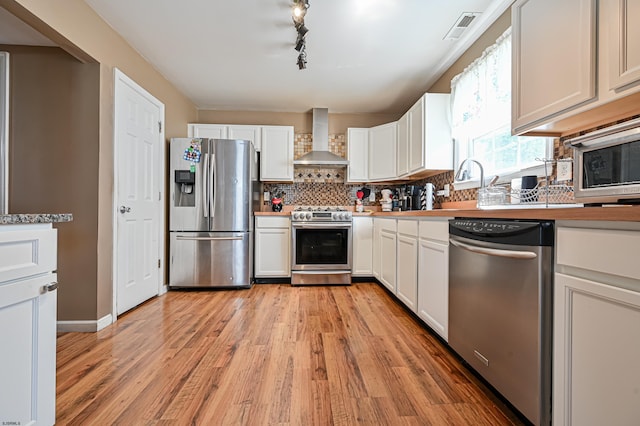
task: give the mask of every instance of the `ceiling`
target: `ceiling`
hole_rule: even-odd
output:
[[[309,30],[306,36],[307,69],[299,70],[296,64],[298,53],[294,48],[297,33],[292,22],[291,11],[292,0],[205,1],[201,0],[84,0],[160,72],[201,109],[306,112],[315,107],[327,107],[331,113],[400,113],[408,109],[513,1],[507,0],[312,0],[304,21]],[[481,12],[457,41],[443,39],[463,12]],[[8,36],[0,14],[0,43]]]

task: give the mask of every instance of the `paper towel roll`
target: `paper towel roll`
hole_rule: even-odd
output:
[[[432,210],[433,208],[434,190],[434,186],[430,183],[426,183],[425,188],[425,206],[424,210]]]
[[[516,195],[510,197],[511,204],[516,204],[520,203],[520,199],[519,196],[521,188],[521,178],[515,178],[511,180],[511,193]]]

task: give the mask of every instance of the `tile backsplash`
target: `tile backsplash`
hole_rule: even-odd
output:
[[[427,183],[432,183],[437,191],[442,189],[453,182],[453,171],[443,173],[415,181],[398,184],[354,184],[346,183],[346,168],[338,168],[296,167],[294,171],[294,183],[264,183],[264,191],[269,191],[272,195],[283,194],[285,205],[334,205],[349,206],[355,204],[356,192],[365,186],[377,195],[375,204],[365,200],[362,204],[379,206],[380,192],[384,188],[394,189],[406,184],[423,186]],[[477,189],[460,190],[456,191],[451,188],[449,197],[436,196],[434,204],[436,208],[443,202],[452,202],[473,200],[477,199]],[[295,134],[294,145],[294,158],[298,158],[312,149],[312,134]],[[566,139],[595,130],[594,128],[560,139],[554,139],[554,159],[572,158],[572,150],[562,144]],[[346,158],[346,134],[330,134],[329,139],[329,151]],[[550,171],[551,179],[556,175],[555,165]],[[265,208],[268,208],[268,200],[265,200]],[[638,115],[627,119],[639,118]]]

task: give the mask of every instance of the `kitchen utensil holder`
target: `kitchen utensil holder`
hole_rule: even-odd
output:
[[[560,162],[572,162],[572,159],[537,159],[535,160],[544,162],[545,176],[533,189],[512,189],[510,193],[511,198],[519,199],[519,203],[538,204],[544,204],[548,206],[550,203],[557,204],[570,204],[575,203],[573,187],[565,184],[551,184],[549,178],[549,172],[548,165]]]

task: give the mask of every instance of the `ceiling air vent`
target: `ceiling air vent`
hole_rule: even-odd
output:
[[[463,12],[460,16],[455,23],[444,37],[443,40],[455,40],[459,39],[465,30],[469,27],[476,17],[480,15],[480,13],[467,12]]]

